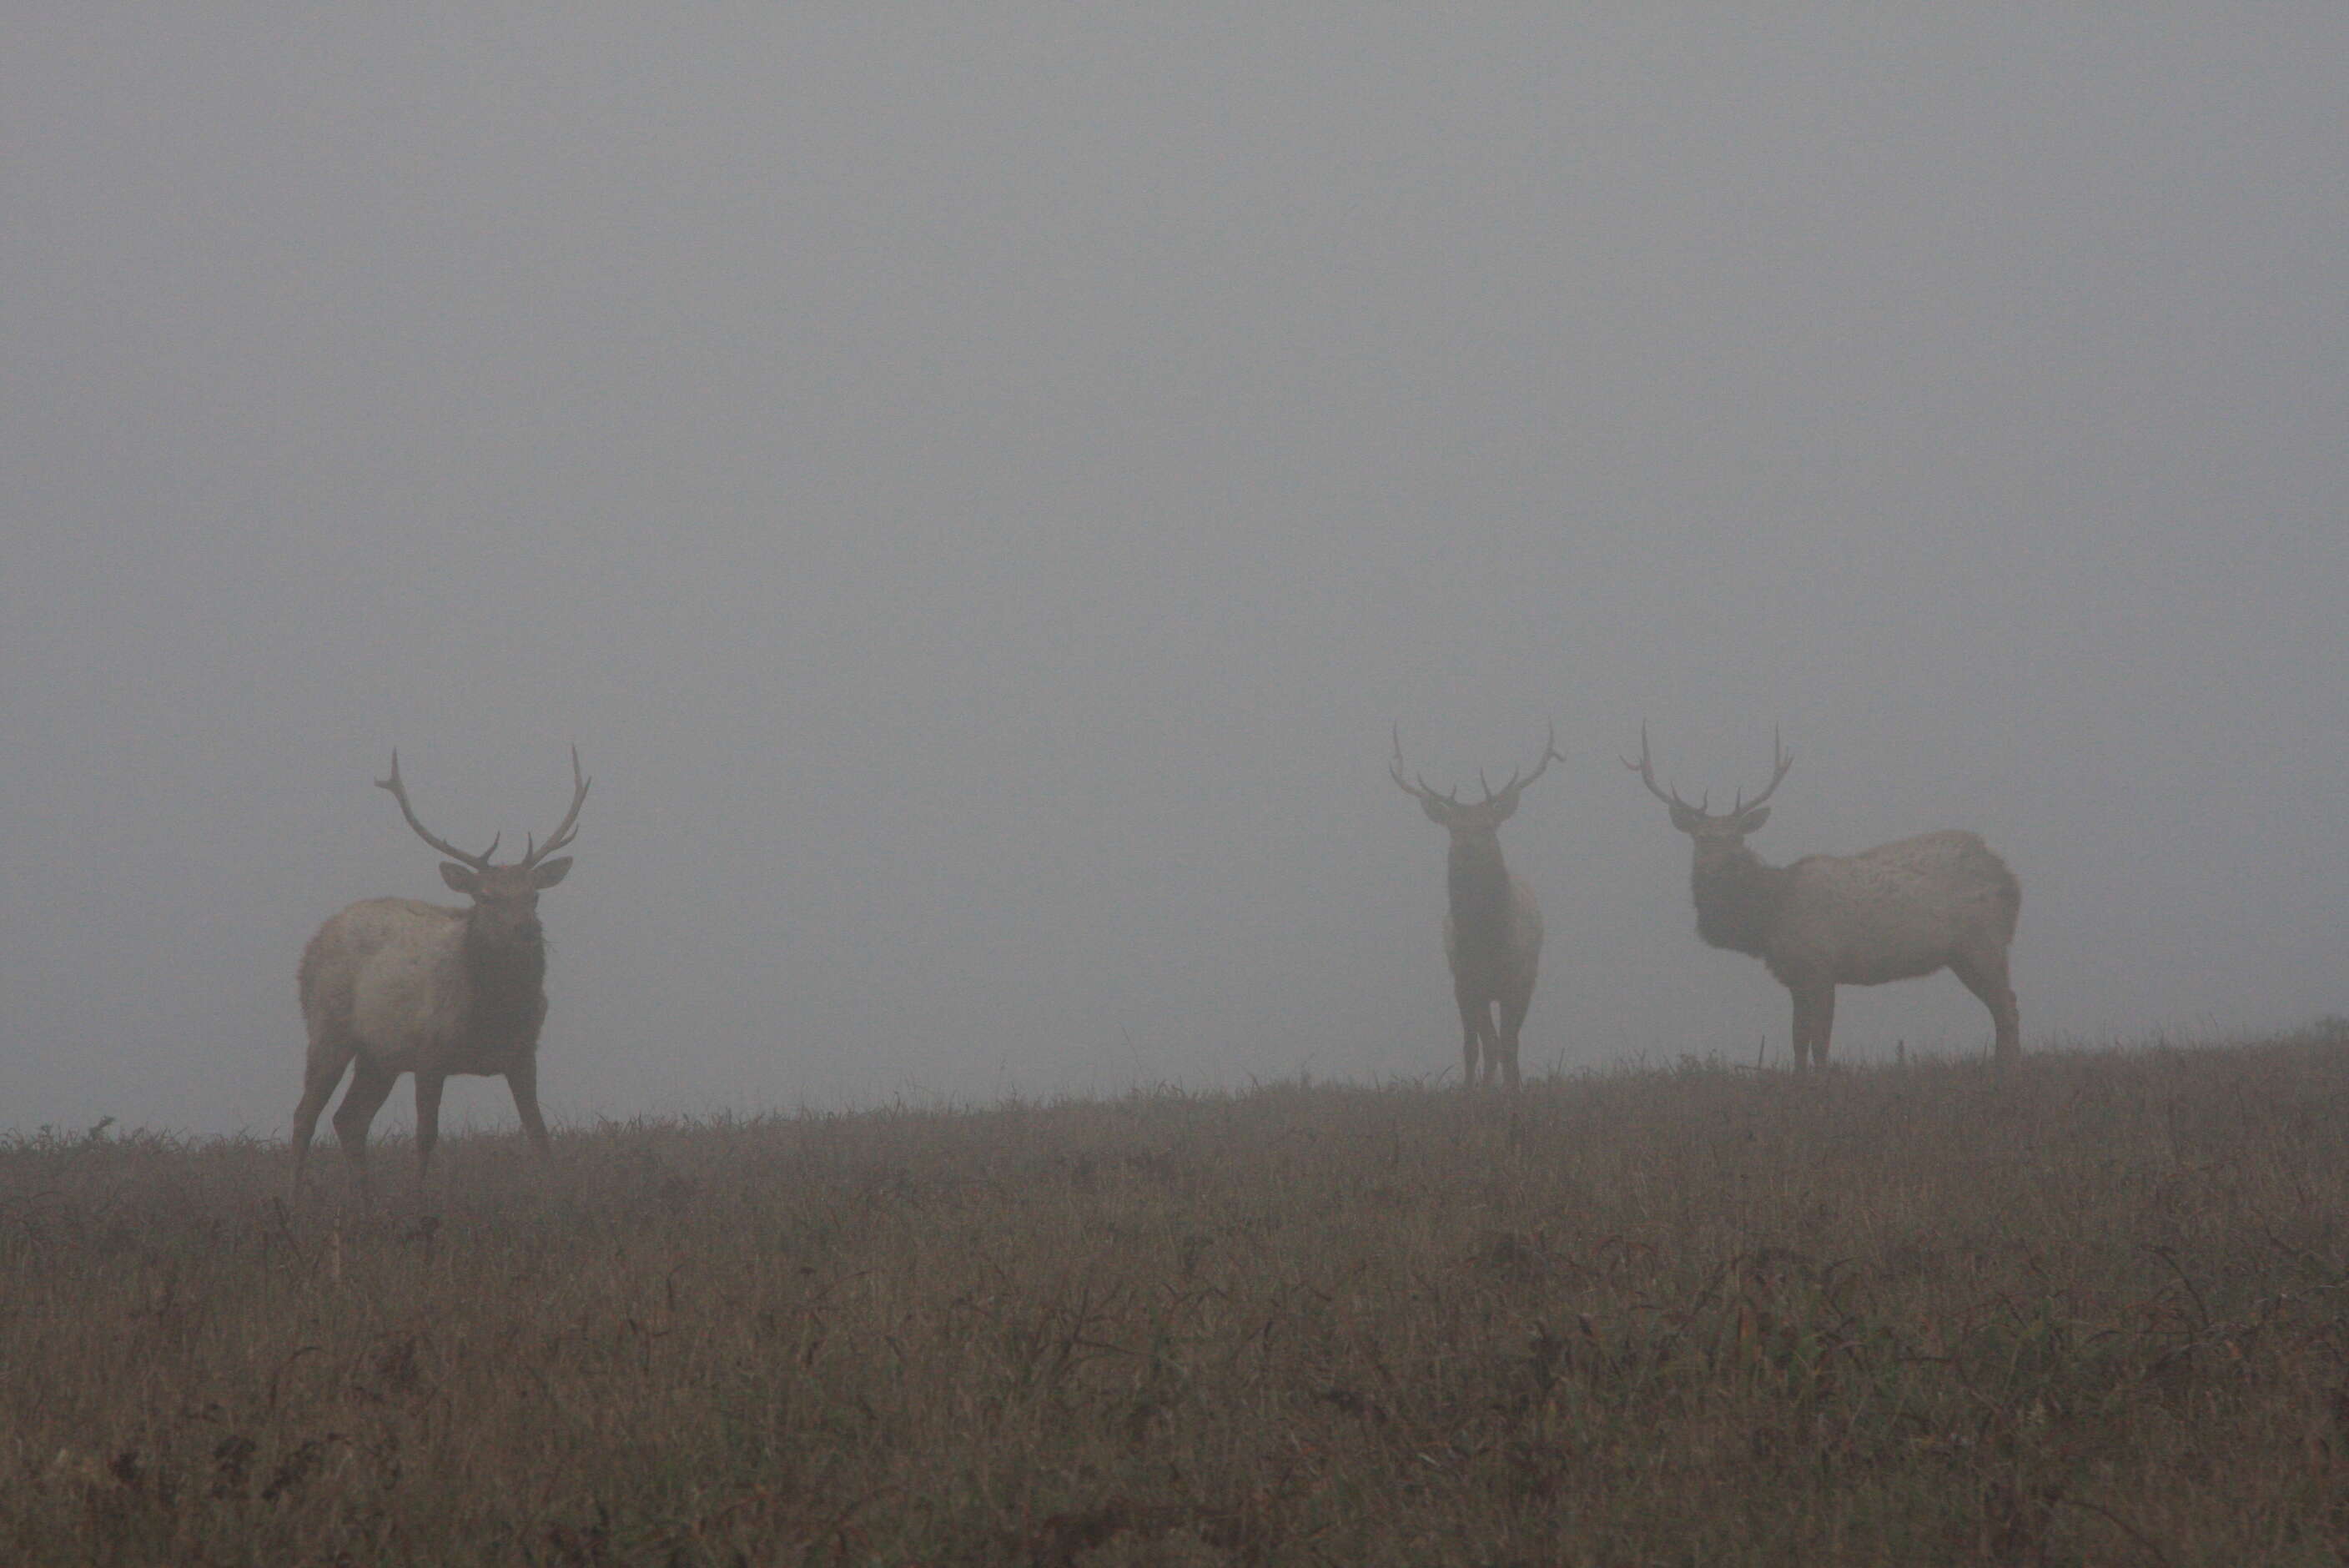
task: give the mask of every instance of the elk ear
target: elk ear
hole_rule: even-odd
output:
[[[1669,808],[1671,823],[1679,830],[1693,835],[1698,832],[1703,820],[1701,814],[1692,809],[1678,804],[1671,804]]]
[[[565,855],[533,868],[532,884],[533,888],[542,890],[552,887],[563,881],[573,864],[573,858]]]
[[[1423,810],[1429,820],[1441,825],[1450,826],[1450,818],[1444,802],[1436,799],[1422,798]]]
[[[439,868],[445,884],[453,891],[468,894],[478,893],[480,884],[477,873],[470,868],[452,862],[443,861]]]
[[[1737,819],[1736,830],[1742,835],[1758,830],[1767,820],[1771,808],[1765,805],[1755,808],[1744,813]]]

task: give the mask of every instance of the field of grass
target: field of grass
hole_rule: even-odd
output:
[[[29,1563],[1032,1564],[1803,1563],[2337,1563],[2349,1543],[2349,1032],[2332,1027],[2250,1045],[2035,1055],[2008,1081],[1973,1062],[1848,1069],[1807,1080],[1712,1063],[1540,1081],[1517,1096],[1286,1084],[1247,1092],[573,1130],[543,1169],[516,1136],[456,1139],[419,1205],[399,1142],[378,1149],[383,1204],[359,1210],[329,1149],[312,1199],[288,1212],[282,1146],[48,1134],[0,1148],[0,1562]]]

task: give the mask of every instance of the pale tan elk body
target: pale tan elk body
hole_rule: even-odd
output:
[[[419,1184],[429,1174],[445,1078],[454,1075],[504,1076],[522,1123],[543,1155],[549,1144],[536,1094],[536,1050],[546,1010],[544,937],[536,911],[539,892],[564,880],[572,860],[544,858],[571,841],[588,788],[574,748],[574,791],[569,812],[553,835],[512,866],[492,865],[496,841],[478,856],[461,851],[426,830],[409,804],[394,754],[391,777],[378,783],[396,797],[411,829],[450,861],[439,868],[447,886],[471,896],[471,907],[449,907],[392,897],[355,903],[325,922],[304,951],[298,986],[308,1037],[305,1087],[293,1119],[294,1186],[299,1189],[316,1119],[347,1068],[352,1081],[333,1119],[342,1149],[364,1186],[368,1128],[400,1073],[415,1074]]]
[[[1497,1074],[1511,1088],[1519,1085],[1519,1036],[1537,983],[1544,932],[1539,906],[1530,888],[1506,870],[1497,830],[1516,810],[1521,791],[1545,771],[1555,753],[1553,730],[1534,773],[1520,779],[1515,772],[1498,793],[1488,789],[1482,801],[1462,802],[1454,792],[1438,795],[1420,779],[1405,779],[1397,727],[1390,774],[1397,785],[1419,799],[1427,817],[1448,830],[1447,907],[1443,946],[1452,975],[1464,1033],[1464,1087],[1491,1082]]]
[[[1869,985],[1928,975],[1948,967],[1988,1007],[1993,1020],[1995,1057],[2003,1064],[2019,1057],[2019,1013],[2009,978],[2009,950],[2020,911],[2020,885],[2002,860],[1973,832],[1943,830],[1849,855],[1814,855],[1782,867],[1768,865],[1742,842],[1770,813],[1764,803],[1791,768],[1792,758],[1774,746],[1774,779],[1757,799],[1713,816],[1656,784],[1643,726],[1641,758],[1634,764],[1647,788],[1670,807],[1673,825],[1694,839],[1692,884],[1701,939],[1712,945],[1756,956],[1792,995],[1794,1047],[1797,1070],[1827,1063],[1837,985]]]

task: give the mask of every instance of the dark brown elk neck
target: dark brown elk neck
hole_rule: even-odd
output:
[[[1447,858],[1447,885],[1451,915],[1456,931],[1464,941],[1484,936],[1499,937],[1506,932],[1512,903],[1511,888],[1496,834],[1454,835]]]
[[[547,954],[543,937],[516,941],[493,942],[481,938],[476,923],[469,920],[465,929],[464,952],[465,969],[471,985],[471,1014],[475,1021],[490,1022],[522,1019],[533,1016],[543,1001]]]
[[[1696,853],[1692,882],[1699,937],[1712,946],[1758,956],[1764,954],[1792,875],[1788,868],[1770,866],[1742,844],[1731,849]]]

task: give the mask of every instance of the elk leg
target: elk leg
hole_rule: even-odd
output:
[[[1491,1030],[1488,1004],[1482,999],[1474,999],[1464,990],[1455,992],[1455,998],[1462,1022],[1464,1040],[1463,1088],[1475,1088],[1479,1080],[1480,1043]]]
[[[415,1080],[416,1137],[418,1156],[417,1179],[419,1194],[424,1190],[433,1152],[438,1141],[438,1122],[445,1080],[440,1075],[419,1070]]]
[[[347,1161],[363,1191],[367,1191],[367,1141],[371,1122],[392,1089],[396,1074],[362,1056],[358,1059],[349,1087],[334,1115],[333,1123]]]
[[[1482,1058],[1477,1080],[1480,1086],[1490,1086],[1495,1081],[1501,1072],[1501,1049],[1499,1033],[1494,1021],[1494,1004],[1487,1002],[1479,1004],[1476,1009],[1476,1023],[1482,1045]]]
[[[1816,1066],[1823,1069],[1826,1064],[1828,1034],[1831,1029],[1834,995],[1832,985],[1822,987],[1808,985],[1792,988],[1793,1006],[1792,1034],[1796,1072],[1806,1071]]]
[[[295,1111],[291,1138],[294,1157],[292,1182],[293,1192],[298,1195],[317,1119],[350,1063],[353,1049],[346,1042],[323,1040],[313,1042],[305,1065],[305,1087]]]
[[[1533,988],[1528,985],[1515,988],[1501,1000],[1498,1040],[1501,1071],[1507,1088],[1516,1089],[1520,1084],[1519,1056],[1522,1026],[1529,1009]]]
[[[508,1068],[506,1075],[520,1120],[541,1157],[551,1156],[551,1145],[546,1127],[538,1103],[534,1058],[526,1057]]]
[[[1972,956],[1951,963],[1952,973],[1989,1008],[1994,1026],[1994,1059],[2003,1066],[2019,1057],[2019,1007],[2009,980],[2006,955],[2002,950],[1988,957]]]

